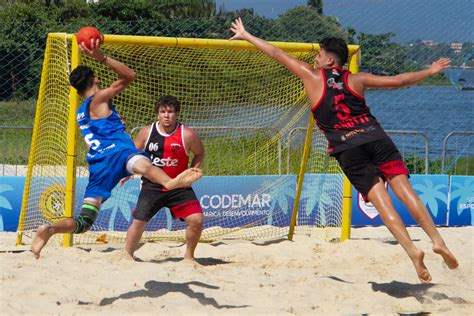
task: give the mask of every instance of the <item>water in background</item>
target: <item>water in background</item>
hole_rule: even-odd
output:
[[[430,148],[430,159],[437,159],[441,157],[443,141],[447,134],[453,131],[474,131],[474,91],[461,91],[452,86],[442,86],[438,87],[428,86],[414,86],[406,89],[382,90],[370,90],[366,91],[366,101],[372,112],[372,113],[386,130],[409,130],[423,132],[428,136]]]
[[[443,141],[450,132],[457,131],[474,131],[474,91],[461,91],[452,86],[415,86],[402,89],[367,90],[365,95],[368,106],[385,130],[415,131],[423,133],[429,138],[429,160],[441,159]],[[288,107],[269,106],[265,105],[241,105],[243,106],[209,108],[210,116],[194,122],[192,126],[212,137],[212,133],[222,133],[221,127],[241,128],[236,133],[235,137],[243,136],[245,132],[250,134],[255,132],[247,127],[261,128],[270,132],[274,128],[278,129],[285,125],[299,113],[305,114],[297,119],[296,126],[306,128],[310,113],[308,109],[300,113],[302,104],[295,106],[288,111]],[[425,155],[423,138],[418,136],[416,142],[413,142],[413,137],[404,138],[395,134],[389,134],[401,152],[414,153]],[[303,130],[292,139],[294,146],[304,143],[305,131]],[[249,113],[260,113],[256,116],[249,115]],[[471,154],[474,149],[468,149]],[[226,131],[228,137],[231,132]],[[470,146],[474,146],[473,141]]]

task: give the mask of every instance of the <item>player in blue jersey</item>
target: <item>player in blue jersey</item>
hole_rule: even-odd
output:
[[[423,282],[431,282],[431,277],[424,263],[424,252],[414,245],[403,222],[394,207],[384,183],[385,180],[433,242],[433,251],[441,255],[449,268],[454,270],[458,265],[458,261],[450,251],[435,226],[424,204],[415,193],[408,180],[408,171],[398,150],[371,113],[365,102],[364,93],[366,88],[393,88],[412,85],[449,67],[450,59],[442,58],[435,62],[427,69],[415,72],[404,73],[396,76],[377,76],[367,73],[353,74],[342,68],[348,58],[348,48],[346,42],[336,38],[327,38],[321,41],[319,53],[316,58],[317,69],[287,54],[282,50],[247,32],[240,18],[232,23],[231,31],[236,34],[230,39],[243,39],[253,44],[258,49],[284,66],[302,80],[310,103],[313,116],[319,127],[324,133],[329,143],[328,150],[329,154],[336,158],[347,177],[363,196],[377,208],[385,225],[405,250],[414,264],[419,279]]]
[[[147,153],[137,149],[129,135],[125,133],[125,128],[120,117],[117,113],[111,99],[126,89],[135,78],[135,72],[123,63],[103,54],[99,47],[99,40],[95,43],[91,42],[91,50],[81,43],[80,48],[83,54],[95,59],[112,70],[118,75],[118,79],[107,88],[101,89],[99,85],[100,81],[89,67],[80,65],[70,73],[70,83],[85,100],[77,111],[77,122],[89,149],[87,156],[87,161],[89,165],[89,179],[80,213],[76,220],[72,218],[67,218],[55,223],[40,226],[32,243],[32,252],[38,259],[41,251],[52,235],[60,233],[83,233],[90,229],[97,216],[101,203],[111,196],[111,191],[122,178],[135,174],[139,174],[154,182],[164,186],[170,190],[178,188],[188,187],[202,176],[201,170],[197,168],[187,169],[172,179],[160,168],[154,168]]]

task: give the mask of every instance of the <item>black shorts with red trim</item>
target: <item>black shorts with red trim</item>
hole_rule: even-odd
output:
[[[174,218],[183,219],[191,214],[202,213],[202,210],[199,202],[192,188],[185,188],[183,189],[177,189],[169,191],[162,191],[142,189],[140,193],[136,207],[133,213],[134,220],[135,219],[147,222],[150,221],[153,217],[161,208],[165,207],[169,208]]]
[[[367,195],[369,191],[376,182],[379,176],[385,180],[388,175],[394,175],[403,174],[408,175],[408,171],[405,165],[402,157],[392,140],[389,137],[377,140],[334,154],[343,171],[351,183],[362,195],[367,203]]]

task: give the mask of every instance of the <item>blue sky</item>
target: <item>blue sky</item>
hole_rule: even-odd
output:
[[[393,40],[401,42],[408,42],[416,40],[433,40],[439,42],[467,41],[474,42],[474,0],[336,0],[324,0],[324,15],[336,16],[344,27],[354,27],[357,31],[374,34],[393,32],[398,35]],[[256,13],[271,18],[276,18],[280,14],[295,6],[306,5],[307,0],[216,0],[217,8],[223,3],[227,11],[243,8],[253,8]]]

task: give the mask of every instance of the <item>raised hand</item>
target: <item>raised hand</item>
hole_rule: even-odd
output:
[[[431,64],[430,69],[433,75],[438,73],[450,67],[451,60],[448,58],[440,58],[440,59],[436,61]]]
[[[248,34],[245,29],[242,21],[240,17],[238,18],[232,22],[231,26],[231,30],[235,35],[230,38],[230,40],[245,39],[245,35]]]
[[[92,47],[90,49],[86,47],[84,42],[82,42],[79,46],[81,52],[89,57],[94,58],[99,61],[103,59],[105,57],[100,49],[101,40],[99,39],[95,40],[91,39],[90,47]]]

